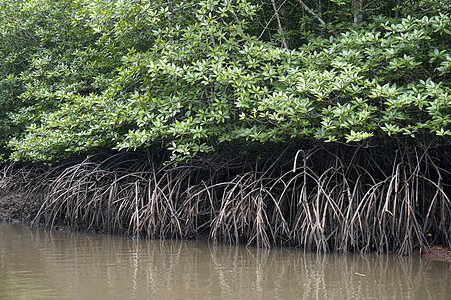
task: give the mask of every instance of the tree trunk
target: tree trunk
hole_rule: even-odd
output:
[[[362,22],[363,20],[363,0],[355,0],[353,3],[353,7],[354,23],[358,24]]]

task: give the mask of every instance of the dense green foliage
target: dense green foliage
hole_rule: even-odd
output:
[[[450,157],[451,135],[451,9],[447,0],[193,0],[175,1],[145,0],[0,0],[0,161],[45,161],[46,167],[14,170],[14,163],[7,164],[0,177],[0,193],[19,192],[27,195],[40,210],[33,216],[47,224],[155,237],[196,237],[207,234],[212,239],[236,243],[244,241],[266,247],[273,244],[305,246],[321,250],[385,251],[391,249],[401,254],[436,243],[451,247]],[[52,163],[67,158],[72,162]]]
[[[451,21],[447,1],[435,0],[413,1],[319,0],[304,1],[210,0],[195,1],[123,0],[70,1],[66,0],[0,0],[0,40],[0,154],[15,160],[50,160],[103,149],[169,148],[176,160],[212,150],[219,143],[234,141],[243,142],[285,142],[302,138],[321,141],[371,144],[374,138],[391,142],[403,136],[421,143],[447,144],[451,133]]]

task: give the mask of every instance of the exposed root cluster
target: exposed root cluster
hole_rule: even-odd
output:
[[[192,161],[188,164],[163,166],[151,158],[142,159],[127,153],[114,155],[104,159],[89,158],[81,162],[62,165],[44,170],[21,168],[12,173],[6,167],[1,174],[0,184],[3,191],[20,187],[41,205],[34,219],[34,223],[43,223],[47,226],[68,226],[73,229],[93,230],[114,233],[127,233],[137,237],[166,238],[195,238],[207,235],[212,241],[253,244],[262,247],[274,245],[302,246],[320,251],[369,251],[384,252],[393,250],[401,254],[411,253],[415,249],[422,249],[435,242],[451,248],[451,213],[449,165],[442,166],[443,162],[432,159],[430,152],[417,149],[398,151],[394,157],[387,157],[370,149],[340,149],[332,151],[323,148],[309,150],[287,150],[280,154],[254,157],[252,165],[241,157],[221,155]]]

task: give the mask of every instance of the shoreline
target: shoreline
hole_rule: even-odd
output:
[[[16,223],[31,224],[35,216],[39,210],[40,206],[37,202],[27,198],[24,193],[16,192],[18,193],[10,192],[0,196],[0,223]],[[449,249],[440,245],[434,245],[434,246],[420,250],[418,249],[407,255],[406,256],[412,257],[424,260],[443,262],[451,263],[451,249]],[[57,230],[62,228],[57,226],[52,228],[52,230]],[[69,231],[75,231],[68,227],[63,229]],[[37,226],[46,227],[43,223]],[[100,233],[95,231],[89,231],[95,233]],[[126,235],[125,233],[120,235]]]

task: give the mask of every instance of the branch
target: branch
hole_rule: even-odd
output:
[[[279,32],[282,36],[282,42],[285,49],[288,49],[288,45],[286,40],[284,36],[283,35],[284,31],[283,30],[277,8],[274,0],[271,0],[275,14],[277,21],[279,29]]]
[[[302,0],[298,0],[298,1],[301,5],[307,12],[313,16],[318,19],[318,20],[322,25],[326,25],[326,23],[322,20],[320,16],[319,16],[306,5]]]

